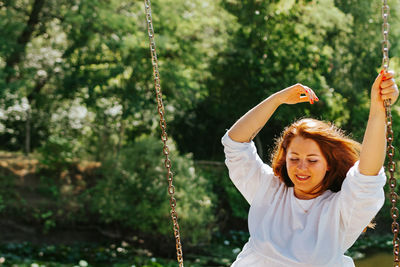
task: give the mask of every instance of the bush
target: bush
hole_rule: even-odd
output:
[[[202,176],[204,176],[212,188],[214,194],[218,196],[214,205],[217,209],[217,214],[218,229],[223,233],[227,233],[231,230],[247,230],[247,221],[249,205],[247,202],[229,178],[228,170],[225,165],[208,165],[199,163],[197,166]]]
[[[132,228],[145,234],[156,235],[171,235],[172,231],[171,221],[169,217],[169,200],[167,189],[166,171],[164,167],[164,158],[161,151],[162,143],[154,137],[144,135],[133,144],[121,150],[117,157],[109,157],[103,164],[100,170],[104,177],[89,191],[87,195],[91,212],[98,213],[101,223],[119,223],[126,227]],[[169,141],[170,155],[174,177],[174,184],[176,188],[177,209],[180,225],[184,238],[192,243],[196,243],[210,240],[214,220],[212,203],[215,198],[208,186],[204,178],[196,173],[191,155],[179,155],[173,143]]]
[[[40,154],[40,163],[50,170],[58,172],[68,169],[73,161],[74,155],[74,146],[72,142],[67,138],[59,136],[50,136],[46,143],[37,150]]]
[[[0,214],[1,212],[5,207],[4,201],[1,195],[0,196]]]

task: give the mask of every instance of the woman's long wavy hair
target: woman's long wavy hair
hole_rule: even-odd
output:
[[[315,194],[320,194],[328,190],[335,192],[339,192],[348,171],[359,158],[359,152],[362,145],[346,136],[343,131],[332,124],[317,120],[308,118],[302,119],[285,128],[281,136],[277,141],[272,157],[272,167],[275,174],[289,187],[294,186],[288,175],[286,165],[286,156],[288,148],[293,138],[297,136],[314,140],[319,146],[327,162],[329,169],[326,174],[320,185],[320,190]]]

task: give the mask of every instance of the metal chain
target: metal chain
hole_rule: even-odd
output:
[[[386,71],[388,70],[389,66],[389,50],[390,46],[389,39],[389,34],[390,26],[388,22],[390,11],[389,4],[388,6],[387,0],[383,0],[382,11],[382,16],[383,20],[382,27],[382,36],[383,34],[382,49],[383,56],[382,63],[382,68]]]
[[[153,71],[156,95],[158,112],[160,117],[159,124],[162,132],[161,139],[163,143],[163,153],[165,157],[164,165],[166,169],[167,175],[166,175],[168,183],[168,192],[170,196],[171,217],[173,224],[173,229],[176,243],[176,247],[177,259],[180,267],[183,267],[183,255],[181,243],[179,227],[178,220],[178,215],[176,211],[176,199],[174,198],[175,188],[173,184],[173,174],[171,170],[171,161],[169,158],[169,147],[167,146],[167,142],[168,138],[166,130],[167,126],[166,121],[164,115],[165,114],[164,107],[162,100],[162,94],[160,82],[160,76],[158,66],[158,62],[156,50],[156,46],[154,36],[154,30],[152,20],[151,9],[151,5],[150,0],[145,0],[146,17],[148,29],[148,34],[150,42],[150,49],[152,60]]]
[[[390,213],[393,220],[391,227],[393,235],[393,244],[394,266],[399,267],[399,251],[400,241],[398,236],[399,232],[399,224],[397,221],[399,214],[398,208],[396,206],[398,196],[395,191],[396,187],[396,180],[394,176],[395,168],[395,163],[393,159],[394,155],[395,149],[393,145],[393,138],[394,136],[392,128],[391,103],[390,99],[384,102],[386,114],[387,138],[387,144],[388,166],[390,176],[389,180],[391,208]],[[382,25],[382,36],[383,34],[382,49],[383,56],[382,63],[382,68],[387,72],[389,68],[389,50],[390,46],[389,39],[389,32],[390,26],[388,22],[390,9],[387,0],[383,0],[382,11],[383,24]]]

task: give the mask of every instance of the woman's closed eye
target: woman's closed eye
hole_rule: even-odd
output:
[[[316,159],[308,159],[307,161],[310,163],[315,163],[319,161]],[[289,160],[292,162],[296,162],[300,160],[297,158],[290,158]]]

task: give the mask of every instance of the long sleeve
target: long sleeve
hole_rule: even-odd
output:
[[[383,187],[386,181],[386,177],[383,168],[382,168],[377,176],[367,176],[360,173],[358,167],[358,161],[348,172],[346,178],[343,183],[341,191],[337,195],[339,202],[341,221],[344,231],[344,246],[346,249],[354,243],[361,233],[363,229],[367,226],[382,207],[384,203],[384,194]]]
[[[274,178],[273,170],[268,165],[263,163],[257,153],[256,148],[253,142],[245,143],[236,142],[231,139],[227,133],[222,137],[222,143],[224,146],[224,150],[226,158],[225,163],[228,168],[231,180],[247,201],[251,204],[258,189],[262,186],[268,186]]]

